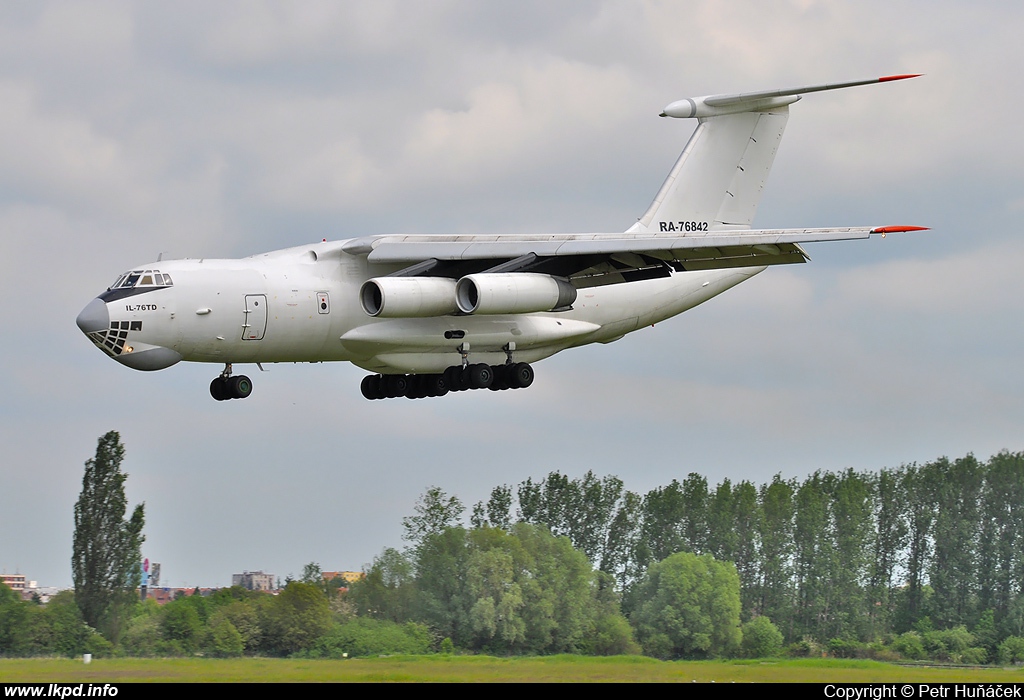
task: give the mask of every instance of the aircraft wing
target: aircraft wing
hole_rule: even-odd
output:
[[[422,266],[422,270],[410,268],[406,274],[423,274],[437,267],[468,266],[472,269],[507,272],[531,270],[571,276],[593,266],[608,265],[617,270],[674,267],[677,271],[801,263],[808,257],[800,247],[801,243],[868,238],[873,235],[924,229],[906,226],[692,231],[685,231],[689,222],[677,222],[682,230],[678,235],[659,233],[528,234],[488,235],[380,235],[349,240],[342,248],[347,253],[366,256],[368,261],[375,264]]]

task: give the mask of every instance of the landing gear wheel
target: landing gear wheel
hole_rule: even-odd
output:
[[[527,388],[533,383],[535,375],[532,366],[527,363],[516,363],[509,367],[509,383],[512,388]]]
[[[453,366],[447,368],[442,375],[444,379],[449,391],[455,392],[463,390],[460,385],[461,367],[457,366]]]
[[[471,373],[469,365],[468,366],[458,368],[457,381],[458,391],[465,391],[473,388],[471,380]]]
[[[217,377],[210,383],[210,393],[213,398],[218,401],[223,401],[229,399],[228,388],[224,379]]]
[[[494,378],[489,388],[491,391],[507,390],[509,387],[507,365],[491,366],[494,376]]]
[[[414,399],[424,398],[426,395],[424,380],[425,379],[424,375],[409,375],[407,379],[407,385],[405,393],[405,398]]]
[[[476,389],[481,389],[490,387],[494,379],[494,374],[490,365],[482,364],[475,364],[469,367],[470,383],[471,388]]]
[[[368,375],[361,380],[360,390],[365,399],[374,400],[382,398],[380,387],[380,375]]]
[[[386,375],[382,377],[381,383],[387,390],[382,392],[387,398],[396,398],[405,395],[408,387],[408,378],[404,375]]]
[[[242,399],[246,398],[251,394],[253,386],[251,381],[246,375],[240,375],[229,378],[226,383],[229,390],[230,398]]]
[[[449,385],[445,374],[432,374],[426,376],[425,381],[428,396],[435,397],[445,396],[449,391]]]

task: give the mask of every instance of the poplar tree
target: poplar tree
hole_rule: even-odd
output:
[[[74,533],[72,565],[76,602],[87,624],[106,633],[109,638],[118,635],[118,608],[132,598],[140,583],[142,531],[144,523],[144,504],[136,505],[130,519],[124,520],[127,504],[124,486],[127,475],[121,471],[124,449],[117,431],[110,431],[99,439],[95,457],[86,462],[81,494],[74,508]]]

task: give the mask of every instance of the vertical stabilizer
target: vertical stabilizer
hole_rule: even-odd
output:
[[[639,222],[644,230],[659,232],[699,232],[727,228],[750,228],[788,119],[788,106],[783,106],[768,112],[743,112],[702,119],[649,208]]]
[[[804,94],[914,78],[919,74],[903,74],[867,80],[736,94],[715,95],[679,100],[667,106],[660,116],[679,118],[698,118],[699,124],[647,211],[629,231],[699,235],[712,230],[750,228],[788,119],[789,105],[799,100]]]

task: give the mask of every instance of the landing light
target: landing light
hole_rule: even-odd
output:
[[[133,347],[131,346],[125,346],[123,351],[126,355],[133,352]]]

